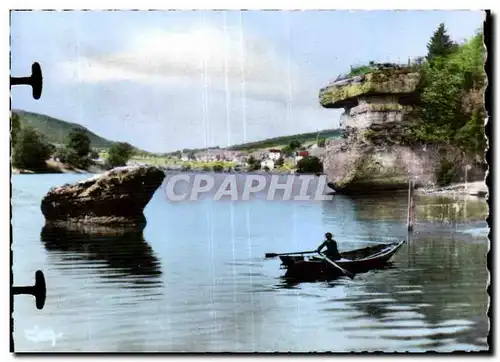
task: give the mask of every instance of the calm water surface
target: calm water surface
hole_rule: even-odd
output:
[[[39,202],[50,187],[87,178],[87,175],[13,175],[13,272],[15,285],[32,285],[36,269],[44,270],[47,281],[48,294],[45,309],[38,311],[31,296],[14,296],[14,339],[16,351],[239,351],[243,352],[290,351],[425,351],[484,350],[488,348],[486,338],[489,327],[487,313],[489,299],[486,291],[489,275],[486,265],[486,255],[489,249],[485,219],[488,209],[485,200],[420,197],[416,199],[416,222],[414,236],[395,256],[391,268],[327,282],[288,284],[283,281],[278,259],[263,259],[265,253],[315,249],[326,231],[333,232],[342,251],[380,242],[390,242],[407,237],[405,224],[407,201],[405,193],[384,198],[351,198],[336,195],[332,201],[302,202],[270,202],[259,199],[246,202],[209,201],[170,203],[165,200],[163,188],[159,189],[145,210],[148,224],[144,231],[123,233],[113,236],[97,236],[76,231],[45,228]]]

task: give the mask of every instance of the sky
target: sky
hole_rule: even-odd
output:
[[[29,76],[32,62],[37,61],[41,64],[44,80],[44,87],[41,99],[33,100],[30,87],[13,87],[11,91],[12,108],[40,113],[82,125],[101,136],[116,141],[123,141],[150,152],[166,152],[185,148],[222,147],[271,137],[338,128],[341,111],[321,108],[318,99],[319,90],[342,73],[347,73],[352,65],[370,62],[407,62],[409,57],[425,56],[429,39],[439,24],[444,23],[452,39],[461,42],[474,35],[476,30],[482,28],[485,14],[480,11],[302,11],[19,11],[11,13],[11,76]]]

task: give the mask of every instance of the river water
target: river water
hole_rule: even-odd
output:
[[[83,175],[12,175],[13,276],[15,285],[33,285],[35,270],[42,269],[47,281],[47,300],[43,310],[36,310],[33,296],[14,296],[14,342],[16,351],[207,352],[414,351],[487,350],[489,296],[486,290],[489,278],[486,262],[489,245],[486,218],[489,208],[484,200],[427,196],[416,197],[416,222],[412,239],[394,257],[390,268],[357,275],[354,280],[343,278],[327,282],[292,284],[283,281],[278,259],[264,259],[265,252],[286,252],[315,249],[327,230],[333,233],[342,251],[382,242],[392,242],[406,237],[407,197],[405,193],[375,198],[353,198],[336,195],[331,201],[267,201],[259,198],[244,202],[213,201],[208,198],[195,202],[167,202],[160,187],[144,211],[148,222],[144,231],[101,236],[69,230],[45,228],[39,202],[50,187],[87,178]]]

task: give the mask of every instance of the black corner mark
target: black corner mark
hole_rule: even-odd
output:
[[[42,271],[37,270],[35,274],[35,286],[23,286],[19,287],[13,286],[12,289],[14,295],[19,294],[30,294],[34,296],[36,300],[36,305],[37,309],[43,309],[45,303],[46,297],[46,284],[44,275]]]
[[[36,62],[32,64],[32,73],[30,77],[10,77],[10,86],[15,85],[28,85],[32,86],[32,94],[34,99],[39,99],[42,93],[43,81],[42,72],[39,63]]]

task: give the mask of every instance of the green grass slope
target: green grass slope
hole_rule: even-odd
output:
[[[276,146],[280,146],[289,144],[293,140],[299,140],[302,144],[315,142],[318,136],[318,132],[311,132],[307,133],[271,138],[259,141],[236,145],[226,148],[230,150],[235,150],[242,151],[247,150],[267,148],[271,148]],[[319,135],[319,139],[341,138],[341,131],[338,129],[331,129],[327,130],[320,131]]]
[[[81,125],[64,121],[48,116],[36,113],[20,110],[14,110],[11,112],[19,115],[21,126],[30,126],[34,128],[44,135],[47,141],[55,145],[65,144],[68,136],[71,131],[75,129],[82,129],[88,136],[91,142],[91,147],[96,148],[109,148],[114,142],[99,136]]]

